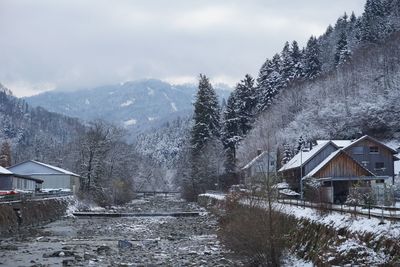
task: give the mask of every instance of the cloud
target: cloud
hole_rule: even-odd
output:
[[[218,82],[237,83],[247,72],[256,76],[260,66],[266,58],[281,50],[285,41],[296,39],[303,45],[310,35],[319,35],[345,11],[360,14],[365,0],[306,0],[302,1],[276,0],[187,1],[183,0],[117,0],[113,1],[101,0],[88,0],[84,1],[72,0],[1,0],[0,5],[0,52],[0,81],[7,85],[18,95],[34,94],[52,87],[61,90],[68,90],[91,87],[143,78],[160,78],[169,81],[196,81],[199,73],[205,73]]]

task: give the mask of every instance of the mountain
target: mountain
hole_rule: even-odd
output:
[[[70,92],[60,92],[56,91],[48,92],[26,98],[25,99],[31,106],[40,106],[54,112],[82,119],[86,121],[100,118],[117,124],[126,128],[133,136],[151,129],[158,128],[166,122],[181,117],[186,117],[193,111],[192,102],[195,94],[197,90],[197,86],[188,84],[184,85],[174,85],[155,79],[148,79],[122,83],[123,84],[104,86],[85,90],[81,90]],[[226,98],[230,92],[224,88],[220,90],[217,90],[221,98]]]
[[[0,84],[0,120],[1,124],[0,131],[0,141],[6,140],[11,143],[13,151],[13,163],[29,159],[35,159],[55,164],[59,161],[62,161],[66,153],[62,152],[63,147],[85,131],[85,127],[80,123],[78,119],[70,118],[66,116],[50,112],[40,107],[33,108],[28,105],[24,100],[14,97],[10,90]]]

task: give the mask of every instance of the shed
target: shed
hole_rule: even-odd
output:
[[[29,160],[12,166],[7,169],[16,174],[44,180],[43,181],[42,189],[57,189],[70,190],[75,193],[79,190],[80,182],[80,176],[74,173],[59,167],[54,166],[33,160]]]
[[[8,170],[2,167],[0,167],[0,190],[13,190],[32,191],[36,191],[40,189],[43,182],[44,181],[40,179],[27,176],[15,174]]]

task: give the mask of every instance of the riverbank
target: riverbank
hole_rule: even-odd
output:
[[[172,196],[167,198],[160,196],[134,200],[130,203],[121,207],[114,207],[113,211],[124,212],[152,212],[177,211],[201,211],[200,217],[152,217],[108,218],[83,218],[68,217],[35,229],[32,233],[16,237],[2,238],[0,242],[0,262],[5,266],[124,266],[147,266],[151,265],[166,266],[243,266],[244,264],[235,254],[225,248],[218,240],[216,232],[218,226],[217,218],[195,203],[188,203]]]

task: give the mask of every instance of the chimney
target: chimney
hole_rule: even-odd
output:
[[[309,143],[309,150],[311,151],[313,147],[313,143],[311,140]]]
[[[257,156],[258,156],[262,154],[262,150],[260,149],[258,149],[257,152]]]

